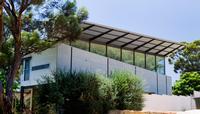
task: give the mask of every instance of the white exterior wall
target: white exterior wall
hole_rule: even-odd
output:
[[[151,93],[164,94],[171,94],[171,78],[164,75],[160,76],[162,75],[157,76],[157,73],[132,65],[128,64],[109,58],[93,53],[63,44],[58,44],[55,48],[51,48],[42,52],[41,54],[32,54],[31,67],[44,64],[50,64],[50,68],[49,69],[45,69],[33,71],[30,72],[30,80],[28,81],[23,81],[24,78],[22,73],[21,79],[22,85],[23,86],[37,85],[37,79],[41,79],[41,75],[49,74],[54,70],[59,69],[64,70],[62,69],[69,71],[70,69],[78,71],[87,71],[95,73],[98,73],[106,75],[111,73],[112,71],[117,70],[126,70],[130,71],[135,74],[144,81],[144,88],[145,92]]]
[[[58,51],[57,54],[57,69],[62,70],[70,70],[71,56],[71,46],[65,45],[66,44],[61,44],[56,48],[58,48],[57,51]]]
[[[54,69],[55,71],[56,65],[57,51],[57,47],[55,46],[54,48],[50,48],[46,50],[41,53],[37,54],[32,54],[26,57],[31,57],[30,66],[30,75],[29,80],[25,81],[24,80],[24,76],[23,72],[22,72],[20,80],[21,82],[21,86],[28,86],[37,85],[37,81],[42,79],[41,77],[45,75],[49,75]],[[49,64],[50,65],[48,69],[44,69],[32,71],[32,67],[34,66],[43,65],[45,64]]]

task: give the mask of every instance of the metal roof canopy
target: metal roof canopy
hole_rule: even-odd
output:
[[[163,56],[167,56],[171,53],[174,52],[179,49],[183,49],[184,47],[183,45],[172,41],[163,40],[158,38],[153,37],[132,32],[130,32],[123,30],[118,29],[111,27],[106,26],[89,22],[84,22],[80,25],[83,27],[83,32],[80,37],[81,40],[85,40],[87,41],[110,46],[124,49],[138,51],[136,52],[141,52],[156,55]]]

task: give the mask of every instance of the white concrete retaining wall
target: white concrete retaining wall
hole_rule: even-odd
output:
[[[192,98],[194,97],[188,96],[177,96],[161,95],[144,95],[145,101],[144,103],[145,105],[143,109],[145,111],[182,111],[194,109],[196,108],[194,99]]]

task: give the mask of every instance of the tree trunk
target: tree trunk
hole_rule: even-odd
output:
[[[14,58],[10,66],[7,77],[6,78],[6,97],[4,101],[4,109],[6,113],[4,114],[13,114],[12,109],[13,93],[13,88],[12,90],[14,80],[18,72],[20,65],[22,56],[21,51],[21,17],[18,17],[17,22],[13,22],[16,24],[13,24],[13,29],[12,34],[14,38]]]
[[[22,56],[21,55],[21,46],[18,42],[15,46],[15,51],[14,58],[11,68],[9,69],[9,73],[6,80],[7,84],[6,82],[6,97],[4,106],[6,111],[6,113],[4,114],[11,114],[13,113],[12,110],[13,93],[12,86],[13,88],[13,83],[16,76],[19,68],[20,66]],[[16,37],[20,38],[20,35],[16,35]]]
[[[4,39],[2,38],[4,37],[3,34],[3,12],[4,0],[0,0],[0,47],[1,47]]]
[[[16,53],[15,56],[14,63],[9,71],[9,73],[6,80],[7,84],[6,82],[6,96],[4,100],[4,109],[2,110],[5,110],[5,114],[13,114],[12,109],[13,93],[12,87],[13,87],[14,78],[16,77],[18,69],[20,65],[21,59],[21,55],[20,53]]]
[[[7,72],[8,72],[8,75],[6,77],[6,92],[5,96],[3,100],[4,102],[3,106],[4,114],[13,114],[12,109],[13,94],[13,90],[12,89],[14,80],[18,72],[20,65],[22,57],[21,49],[22,45],[21,36],[22,21],[21,19],[23,11],[28,7],[28,4],[24,6],[23,7],[24,3],[20,8],[20,10],[18,16],[16,15],[17,13],[15,11],[11,10],[10,12],[13,17],[10,21],[11,27],[10,29],[13,37],[14,39],[14,56],[12,61],[11,62]],[[0,31],[0,40],[0,44],[3,40],[3,32]],[[0,2],[3,1],[5,0],[0,0]],[[3,20],[0,20],[1,22],[2,23]],[[4,7],[2,6],[1,6],[2,9]],[[9,1],[12,2],[14,1]],[[1,25],[0,23],[0,25],[1,28]],[[25,0],[27,1],[29,0]],[[3,5],[3,3],[1,4]]]
[[[3,10],[4,0],[0,0],[0,51],[1,49],[1,48],[3,40]],[[3,112],[3,86],[1,80],[0,83],[0,114],[1,112],[2,110]]]
[[[4,113],[3,112],[3,86],[1,80],[0,82],[0,114]]]

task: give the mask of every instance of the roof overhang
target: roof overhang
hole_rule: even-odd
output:
[[[167,56],[172,53],[178,50],[179,49],[183,49],[184,47],[182,44],[171,41],[169,41],[153,37],[136,33],[118,29],[115,28],[102,25],[89,22],[84,22],[82,23],[83,31],[80,37],[81,40],[85,40],[87,41],[110,46],[124,49],[138,51],[136,52],[141,52],[156,55],[163,56]]]

